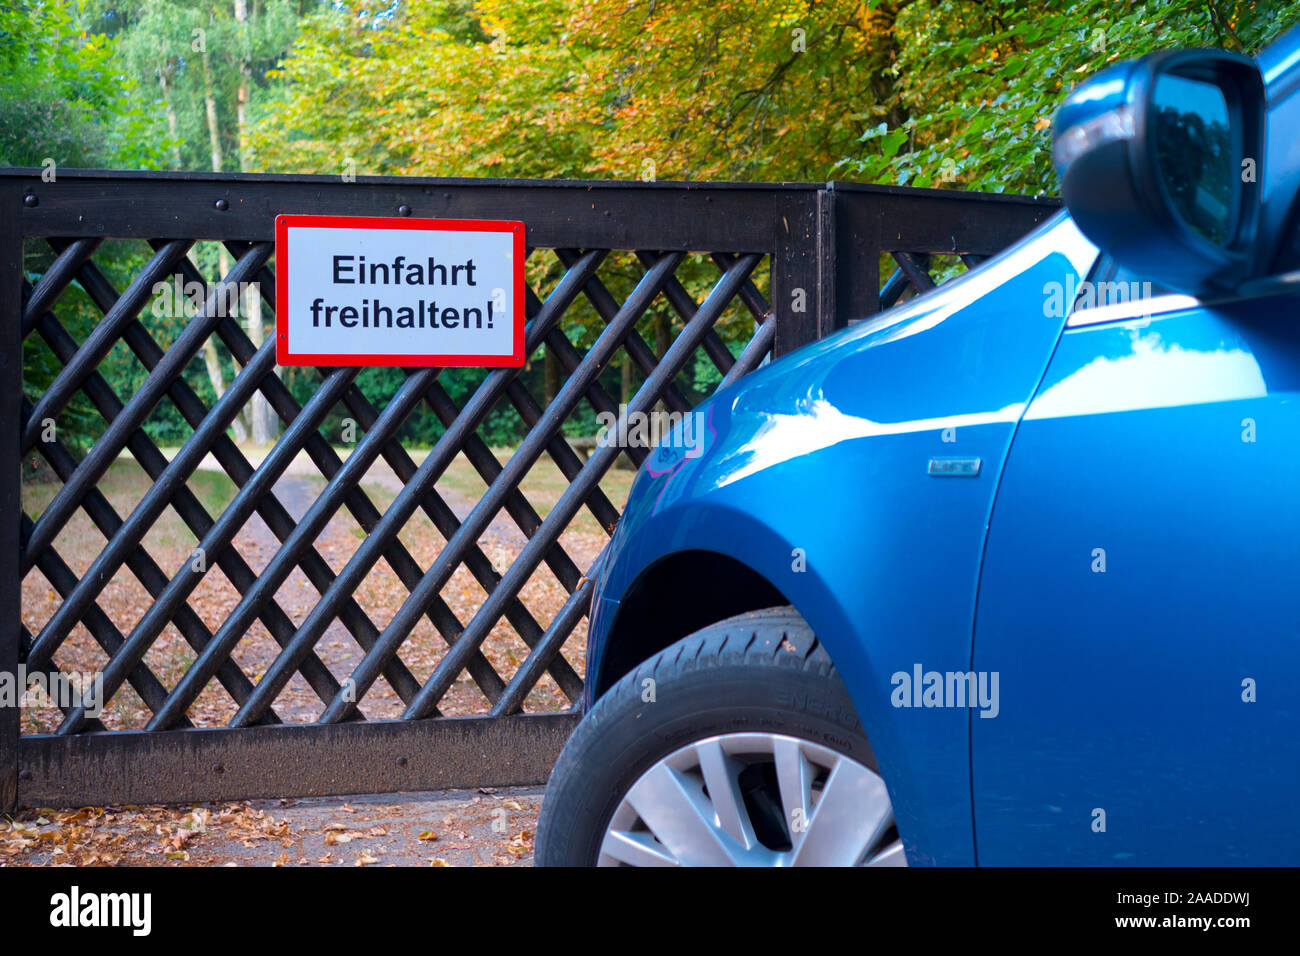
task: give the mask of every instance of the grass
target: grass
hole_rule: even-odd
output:
[[[527,473],[519,487],[544,519],[569,486],[569,482],[548,454],[544,452]],[[463,497],[478,499],[486,490],[486,484],[475,468],[463,454],[458,454],[438,479],[438,486]],[[614,467],[600,481],[599,486],[621,512],[635,475],[631,469]],[[198,470],[190,480],[190,487],[202,498],[204,494],[195,483],[212,481],[206,492],[212,495],[214,500],[228,502],[234,491],[233,484],[220,472]],[[269,450],[249,447],[243,451],[255,468]],[[431,448],[407,447],[407,451],[417,466],[425,460]],[[514,448],[493,448],[492,452],[503,468],[514,452]],[[602,530],[585,510],[586,524],[577,530],[596,532]],[[353,449],[348,446],[334,446],[341,459],[346,459]],[[164,455],[171,459],[179,449],[163,448]],[[375,488],[375,482],[362,479],[369,492]],[[390,490],[382,499],[389,501],[395,496]],[[319,479],[319,475],[308,474],[300,476]],[[303,462],[307,460],[304,452],[298,456]]]
[[[124,457],[113,463],[95,486],[109,501],[120,516],[125,518],[154,483],[139,464],[130,458]],[[189,477],[187,484],[208,512],[215,517],[230,503],[238,489],[234,482],[221,472],[198,470]],[[22,505],[27,514],[36,521],[62,486],[60,481],[36,481],[24,480],[22,488]],[[172,519],[166,523],[175,526],[164,529],[194,539],[188,528],[169,508],[166,514]]]
[[[569,486],[569,482],[548,454],[544,453],[528,471],[518,487],[544,520]],[[454,497],[477,500],[486,492],[487,484],[467,458],[458,453],[436,482],[439,490]],[[598,485],[621,513],[635,476],[634,471],[618,467],[609,469]],[[371,475],[362,479],[362,485],[381,511],[385,510],[398,494],[391,482],[381,482]],[[587,534],[607,534],[587,509],[582,508],[569,526],[569,530]],[[314,483],[318,490],[324,487],[325,481],[313,468],[295,474]],[[429,453],[429,448],[407,448],[408,453],[417,466],[423,462]],[[514,452],[513,448],[491,449],[499,464],[504,467]],[[256,467],[266,451],[255,449],[244,449],[250,460]],[[335,446],[340,458],[346,459],[353,449],[346,446]],[[175,453],[175,449],[163,449],[168,458]],[[308,461],[304,452],[298,456],[302,462]],[[197,472],[203,476],[213,472]]]
[[[548,454],[543,454],[528,472],[520,485],[520,489],[542,518],[546,517],[569,486],[569,482]],[[463,496],[478,499],[486,490],[486,484],[464,455],[458,455],[448,468],[440,482]],[[601,480],[600,487],[621,512],[636,472],[612,467]],[[585,507],[577,515],[571,526],[574,530],[586,533],[601,533],[603,529]],[[513,449],[492,449],[497,459],[504,467],[513,453]]]

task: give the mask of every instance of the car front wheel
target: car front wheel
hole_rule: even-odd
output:
[[[907,865],[889,796],[851,701],[824,648],[794,609],[786,606],[743,614],[709,626],[675,643],[626,675],[598,701],[567,743],[550,779],[538,828],[535,859],[539,865],[693,865],[698,866]]]

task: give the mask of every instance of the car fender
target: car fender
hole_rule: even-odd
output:
[[[980,563],[997,481],[1017,423],[1046,368],[1065,321],[1045,304],[1054,284],[1077,289],[1097,253],[1062,214],[984,267],[880,317],[851,327],[759,369],[697,408],[697,419],[664,440],[643,465],[599,576],[589,641],[588,673],[597,674],[607,635],[616,632],[620,600],[645,570],[683,550],[704,550],[731,557],[768,580],[801,612],[826,647],[848,688],[893,796],[900,831],[913,862],[973,863],[968,709],[924,706],[919,696],[901,695],[895,674],[968,672]],[[707,580],[682,600],[707,600]]]

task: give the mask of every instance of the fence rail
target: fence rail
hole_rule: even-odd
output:
[[[0,807],[151,802],[524,784],[542,782],[574,724],[583,678],[561,652],[581,625],[590,602],[592,565],[571,555],[561,538],[583,508],[610,535],[620,513],[600,482],[621,454],[640,464],[646,449],[598,445],[584,458],[561,431],[580,408],[617,416],[620,404],[600,376],[624,356],[640,377],[625,413],[691,409],[683,372],[702,355],[725,386],[773,354],[779,356],[930,285],[932,256],[957,257],[968,266],[1002,249],[1052,212],[1053,200],[842,184],[662,184],[308,177],[70,171],[47,183],[37,170],[0,170],[0,431],[21,463],[39,454],[60,483],[38,515],[26,513],[19,470],[11,467],[0,488],[0,673],[55,676],[71,635],[85,633],[103,655],[101,704],[130,688],[150,715],[140,729],[108,730],[88,698],[66,700],[53,733],[22,733],[19,707],[0,705]],[[301,402],[276,374],[273,337],[259,344],[220,306],[223,285],[254,281],[268,313],[274,309],[273,229],[276,216],[289,213],[522,220],[530,251],[556,278],[527,292],[526,355],[547,353],[564,378],[541,400],[514,369],[489,370],[461,403],[444,386],[441,369],[411,369],[386,402],[364,394],[356,368],[322,368],[313,392]],[[203,307],[164,345],[142,317],[157,284],[177,279],[212,289]],[[233,418],[259,393],[284,430],[257,462],[227,434]],[[180,518],[209,560],[166,571],[147,543],[168,510]],[[184,374],[211,338],[229,351],[236,374],[220,397],[205,402]],[[104,425],[84,457],[44,429],[76,400],[90,403]],[[100,487],[114,464],[129,454],[152,482],[123,516]],[[398,608],[381,627],[358,593],[381,561],[405,588]],[[298,516],[276,495],[276,482],[304,455],[325,484]],[[107,240],[147,242],[147,261],[119,290],[97,262]],[[567,484],[544,517],[521,485],[542,456],[549,456]],[[439,481],[458,457],[468,461],[487,489],[458,515]],[[431,411],[445,429],[421,462],[399,441],[399,431],[418,407]],[[525,437],[503,463],[480,434],[487,417],[502,408],[518,417]],[[215,626],[192,606],[193,594],[216,568],[238,596]],[[337,571],[320,548],[324,529],[344,512],[365,534]],[[171,403],[190,430],[180,449],[167,453],[143,427],[160,403]],[[197,468],[213,460],[238,490],[215,515],[192,486]],[[121,395],[99,367],[122,344],[148,372],[137,390]],[[149,604],[135,617],[103,602],[105,587],[124,568],[148,594]],[[543,566],[564,590],[559,609],[541,620],[520,595]],[[59,318],[59,302],[77,287],[102,316],[80,341]],[[528,650],[511,673],[484,654],[485,642],[503,620]],[[504,513],[523,540],[505,568],[498,568],[481,541]],[[439,704],[467,674],[487,702],[486,714],[446,717]],[[320,710],[308,721],[283,719],[275,706],[295,677],[311,689]],[[161,675],[148,655],[169,628],[191,649],[182,673]],[[446,543],[423,563],[400,536],[417,514],[426,517]],[[60,553],[64,533],[78,515],[90,520],[105,542],[95,554]],[[423,678],[403,659],[423,621],[444,645]],[[463,568],[485,595],[463,622],[445,599],[445,590]],[[275,658],[253,675],[235,650],[255,626],[275,641]],[[200,241],[221,243],[233,265],[219,281],[205,276],[187,254]],[[256,519],[274,536],[272,556],[256,571],[236,539]],[[38,393],[23,366],[24,342],[42,343],[59,365]],[[234,708],[222,726],[194,726],[194,703],[217,686]],[[342,409],[362,436],[344,457],[322,433],[321,423]],[[547,675],[571,706],[563,713],[525,713],[528,696]],[[564,325],[581,301],[599,318],[595,341],[580,345]],[[281,604],[281,588],[297,574],[320,596],[296,615]],[[364,709],[378,681],[400,698],[400,715],[367,719]],[[357,648],[354,660],[322,659],[321,638],[341,625]],[[41,575],[55,598],[47,615],[22,607],[23,583]],[[401,487],[382,508],[365,482],[373,467],[390,469]],[[652,308],[669,314],[674,335],[652,344],[637,326]],[[747,344],[724,342],[718,322],[739,311],[753,320]],[[640,269],[629,291],[618,296],[606,273],[619,256]],[[879,263],[887,254],[895,266],[883,283]]]

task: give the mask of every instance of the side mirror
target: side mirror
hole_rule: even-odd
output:
[[[1158,53],[1106,69],[1070,93],[1057,112],[1052,157],[1060,177],[1064,202],[1081,231],[1124,267],[1176,291],[1193,293],[1234,286],[1255,272],[1266,92],[1259,70],[1251,59],[1228,52],[1195,50]]]

